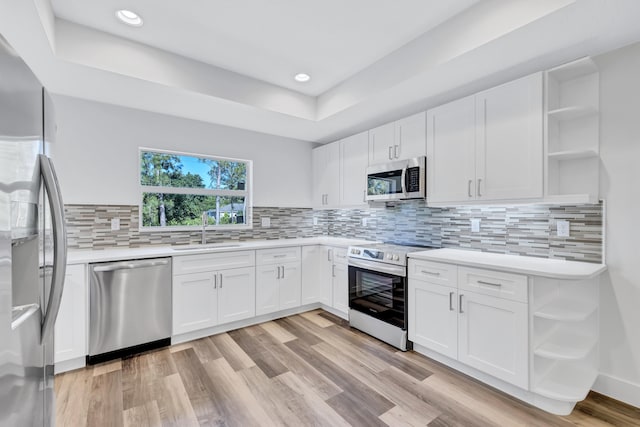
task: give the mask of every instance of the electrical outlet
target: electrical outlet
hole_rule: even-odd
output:
[[[262,217],[261,220],[261,226],[264,228],[269,228],[271,224],[270,217]]]
[[[363,227],[367,227],[368,225],[368,218],[362,218],[362,225]]]
[[[476,232],[480,232],[480,225],[481,219],[477,218],[473,218],[469,221],[471,221],[471,231],[475,233]]]
[[[316,226],[318,225],[318,217],[313,217],[313,225]]]
[[[570,222],[567,220],[558,220],[557,223],[557,236],[560,237],[570,237]]]
[[[114,231],[119,231],[120,229],[120,218],[112,218],[111,221],[111,230]]]

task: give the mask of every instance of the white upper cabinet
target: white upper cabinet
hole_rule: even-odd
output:
[[[427,135],[428,203],[440,203],[529,199],[543,198],[543,82],[542,73],[537,73],[427,111]]]
[[[368,132],[363,132],[344,139],[340,141],[341,199],[340,197],[341,205],[346,206],[366,205],[366,169],[368,165]]]
[[[382,163],[426,155],[425,112],[420,113],[380,126],[369,131],[369,165]]]
[[[316,207],[335,207],[339,206],[340,198],[340,145],[338,142],[327,144],[312,150],[313,185],[313,205]]]
[[[432,109],[427,112],[427,196],[429,202],[450,202],[475,199],[475,96],[470,96]]]
[[[486,91],[476,95],[476,128],[477,132],[476,143],[476,196],[478,200],[492,200],[538,198],[543,196],[543,73],[537,73]]]

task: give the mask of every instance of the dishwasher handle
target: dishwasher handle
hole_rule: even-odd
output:
[[[153,260],[151,261],[122,262],[99,266],[94,267],[93,270],[95,272],[108,272],[112,271],[134,269],[139,268],[152,267],[166,265],[170,262],[167,260]]]

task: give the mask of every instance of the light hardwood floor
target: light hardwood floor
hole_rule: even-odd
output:
[[[133,357],[59,375],[55,380],[57,425],[62,427],[135,426],[379,426],[582,426],[640,426],[640,410],[593,393],[567,417],[553,416],[514,399],[414,352],[401,352],[349,327],[343,320],[319,310],[210,337]]]

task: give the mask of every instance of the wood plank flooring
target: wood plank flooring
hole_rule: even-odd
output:
[[[466,426],[640,426],[640,410],[593,393],[567,417],[558,417],[529,406],[414,352],[401,352],[348,326],[343,320],[320,310],[316,310],[180,345],[59,375],[55,379],[57,425],[64,427],[220,426]]]

